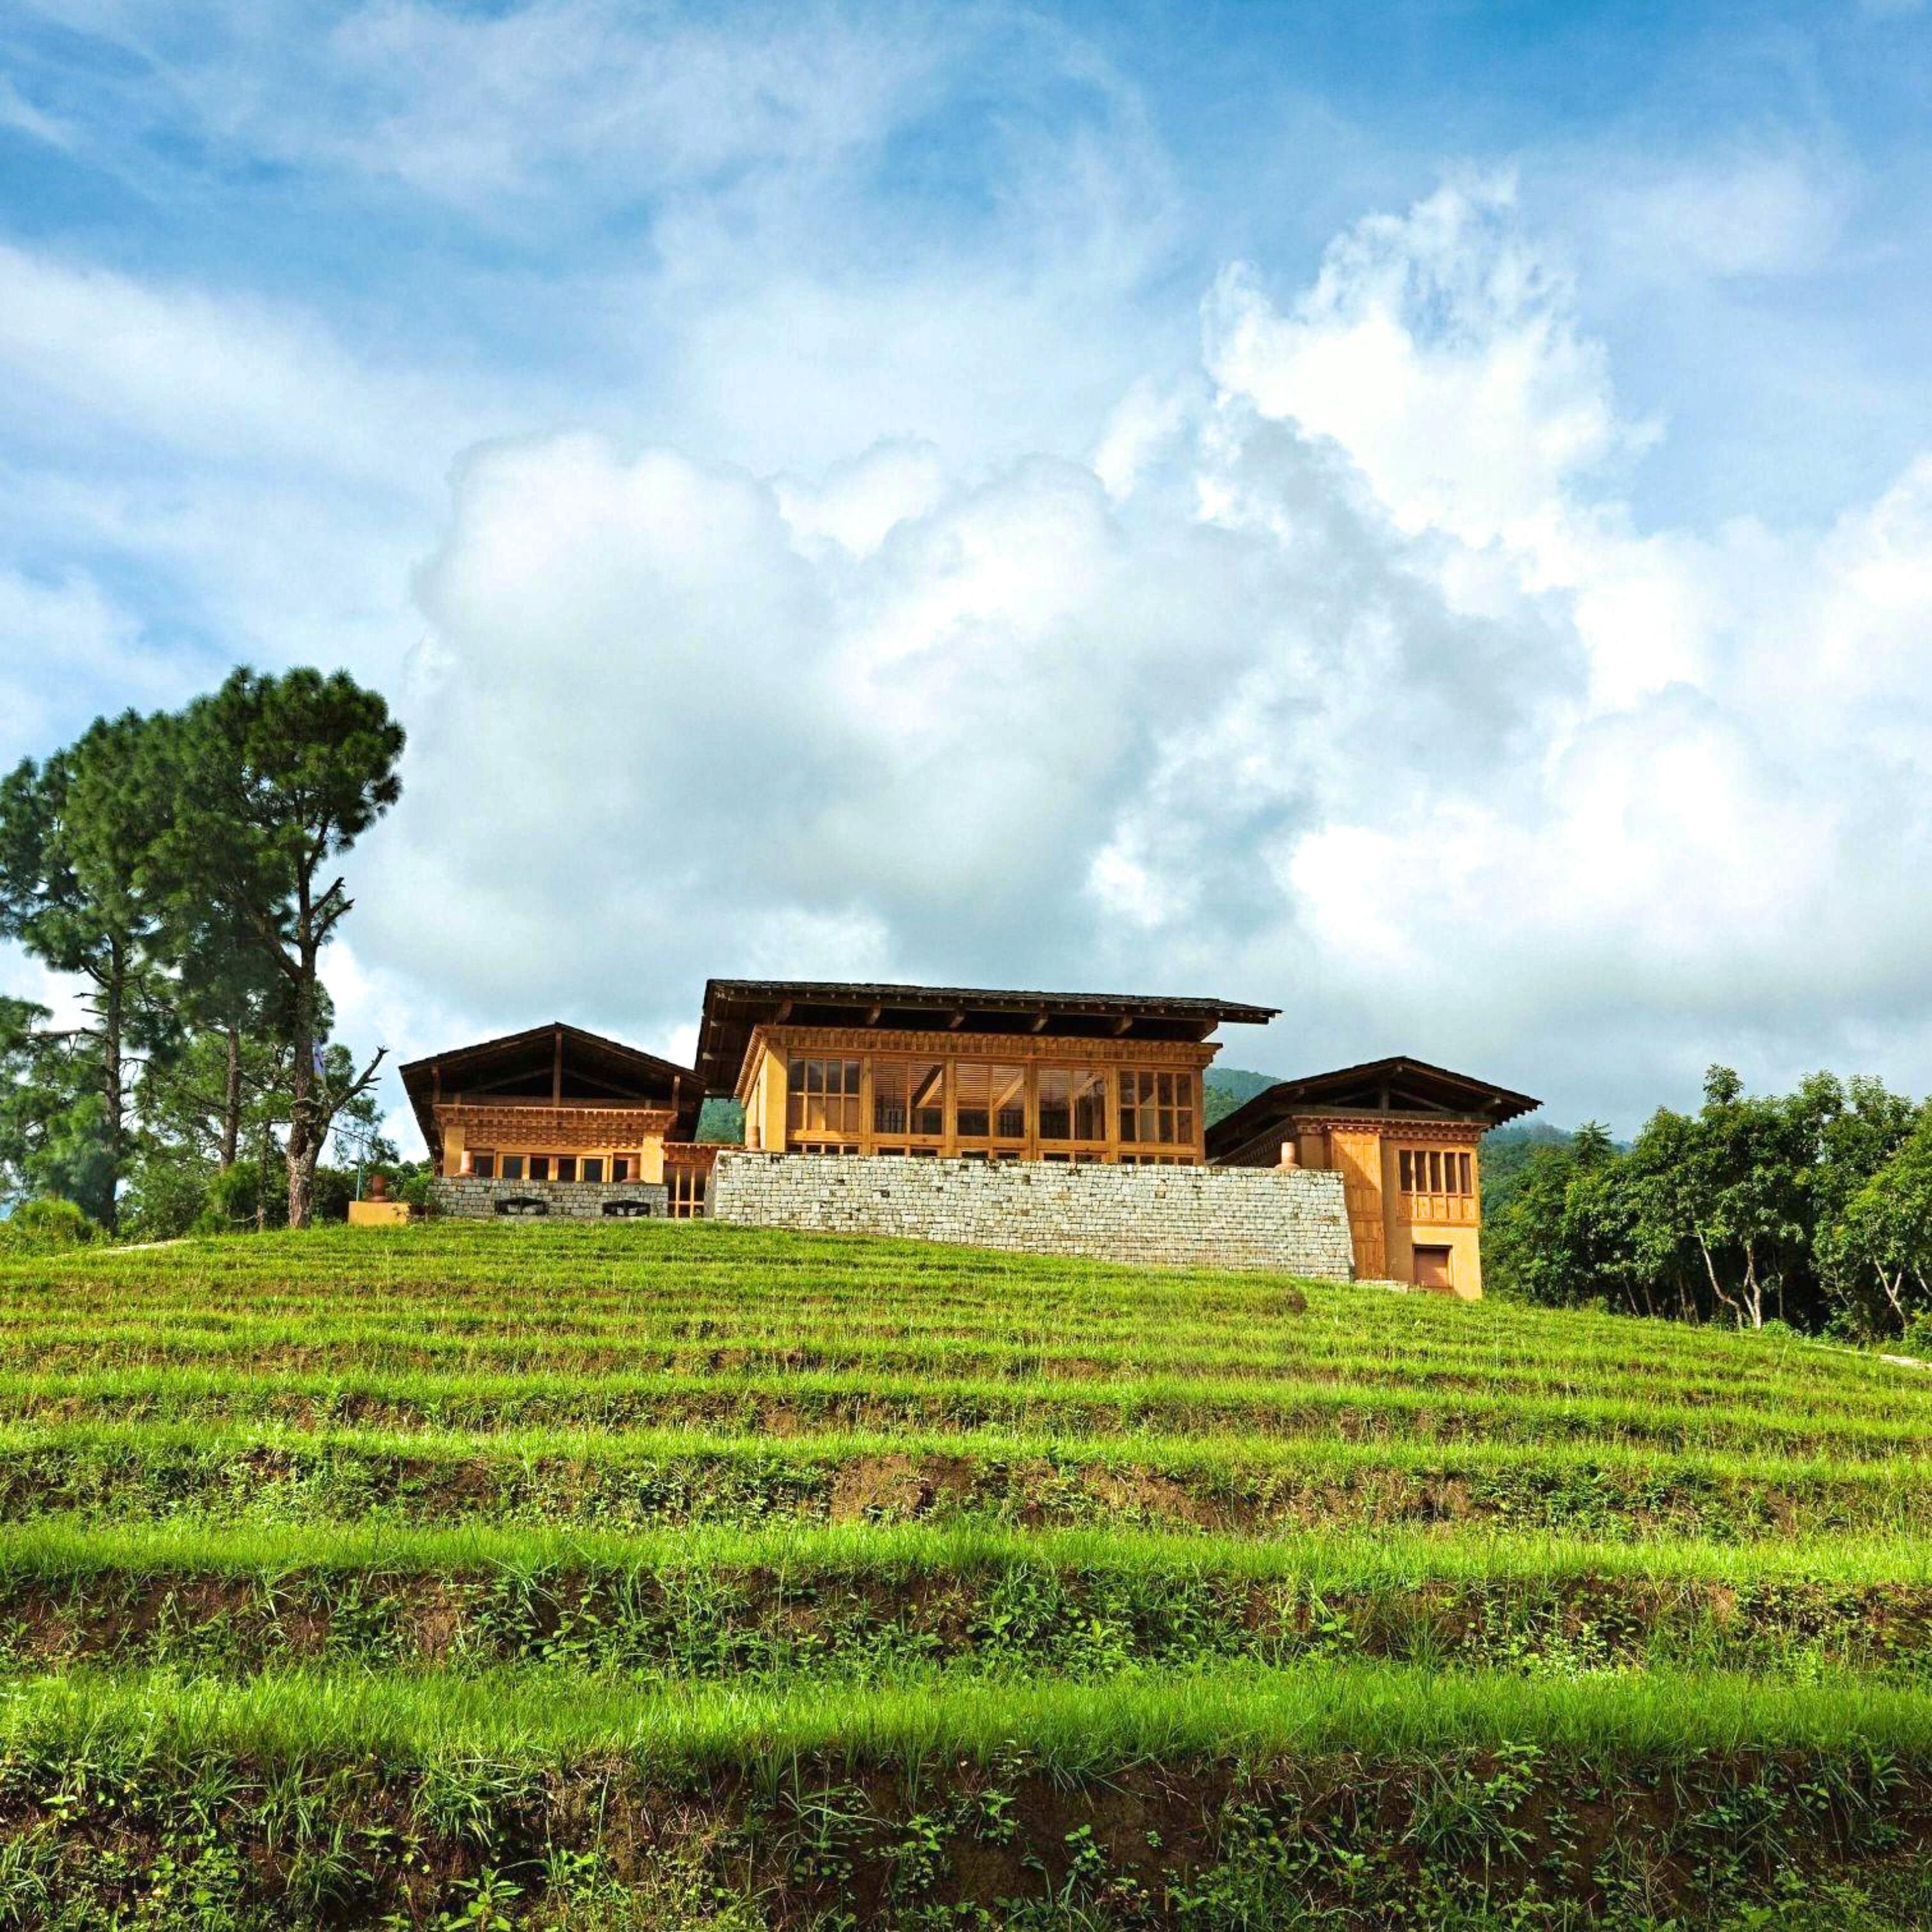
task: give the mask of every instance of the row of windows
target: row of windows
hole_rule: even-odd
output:
[[[976,1061],[953,1062],[950,1087],[945,1063],[879,1058],[871,1062],[871,1132],[874,1136],[944,1139],[950,1110],[954,1136],[962,1141],[1107,1142],[1109,1076],[1102,1070],[1042,1066],[1030,1093],[1024,1066]],[[788,1136],[795,1146],[812,1141],[812,1150],[843,1150],[830,1143],[851,1140],[864,1132],[863,1060],[800,1058],[790,1060],[788,1075]],[[1196,1082],[1192,1072],[1126,1070],[1118,1074],[1118,1138],[1123,1142],[1187,1146],[1195,1138]]]
[[[856,1156],[866,1151],[859,1143],[814,1140],[794,1142],[790,1151],[801,1154]],[[937,1147],[914,1144],[892,1144],[878,1143],[870,1150],[876,1156],[919,1158],[939,1158],[941,1150]],[[1192,1166],[1190,1157],[1172,1154],[1121,1154],[1114,1163],[1124,1166]],[[1094,1150],[1045,1151],[1040,1156],[1043,1162],[1064,1164],[1105,1164],[1108,1157]],[[1018,1157],[1017,1150],[962,1149],[958,1157],[970,1161],[1010,1160]]]
[[[1401,1192],[1468,1196],[1473,1194],[1472,1158],[1468,1152],[1436,1149],[1404,1149],[1399,1151],[1400,1183]]]
[[[609,1156],[502,1151],[478,1148],[464,1150],[461,1164],[461,1172],[479,1178],[513,1180],[575,1182],[597,1184],[630,1181],[640,1172],[635,1156],[622,1154]]]

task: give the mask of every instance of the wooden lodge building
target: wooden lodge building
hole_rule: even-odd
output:
[[[687,1068],[560,1022],[420,1060],[400,1070],[448,1208],[458,1213],[686,1215],[706,1212],[707,1178],[723,1149],[697,1141],[699,1113],[706,1096],[734,1097],[743,1106],[745,1154],[843,1157],[827,1182],[856,1159],[1094,1167],[1278,1168],[1339,1174],[1357,1276],[1406,1281],[1471,1298],[1480,1294],[1479,1143],[1484,1131],[1535,1108],[1534,1100],[1418,1061],[1395,1058],[1269,1087],[1208,1129],[1202,1084],[1222,1025],[1267,1023],[1277,1010],[1210,998],[1048,993],[838,982],[713,980],[706,987],[694,1068]]]

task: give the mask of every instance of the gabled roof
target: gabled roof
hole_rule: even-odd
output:
[[[439,1096],[446,1102],[458,1097],[548,1104],[560,1070],[566,1100],[598,1101],[611,1106],[675,1109],[674,1137],[688,1139],[694,1132],[704,1093],[694,1070],[616,1041],[555,1020],[548,1024],[418,1059],[398,1070],[431,1156],[440,1157],[441,1136],[433,1112]]]
[[[937,987],[885,983],[714,980],[707,982],[696,1061],[708,1092],[734,1091],[753,1030],[760,1024],[869,1027],[974,1033],[1040,1032],[1054,1036],[1199,1041],[1224,1022],[1266,1024],[1280,1010],[1212,998]]]
[[[1492,1127],[1539,1108],[1540,1102],[1530,1096],[1408,1057],[1396,1056],[1276,1084],[1254,1096],[1208,1130],[1205,1142],[1210,1161],[1233,1154],[1300,1115],[1328,1112],[1383,1114],[1399,1119],[1472,1120]]]

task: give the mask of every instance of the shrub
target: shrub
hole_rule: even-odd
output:
[[[100,1231],[75,1204],[62,1198],[49,1197],[26,1202],[0,1225],[0,1253],[31,1253],[53,1252],[75,1247],[93,1240]]]

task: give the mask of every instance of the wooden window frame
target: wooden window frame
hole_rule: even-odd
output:
[[[1196,1157],[1201,1090],[1198,1077],[1192,1070],[1125,1066],[1118,1070],[1115,1083],[1115,1138],[1124,1160],[1127,1152],[1184,1148]],[[1151,1112],[1154,1133],[1142,1133],[1143,1114]],[[1135,1083],[1130,1098],[1127,1082]]]
[[[867,1058],[848,1053],[805,1053],[788,1057],[786,1072],[786,1134],[788,1145],[800,1138],[858,1142],[864,1133]],[[810,1118],[813,1100],[818,1101],[822,1118],[816,1124]],[[829,1084],[836,1067],[840,1084],[836,1088]],[[834,1102],[842,1118],[835,1123],[831,1115]]]

